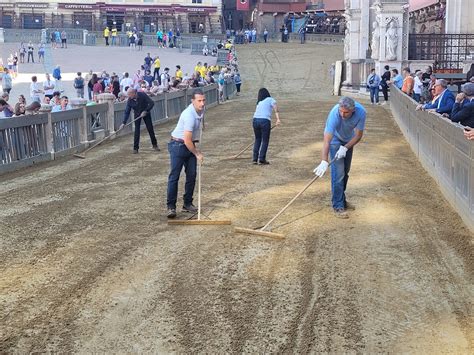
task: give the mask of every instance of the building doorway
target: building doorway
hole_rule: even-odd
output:
[[[22,17],[22,27],[25,29],[41,29],[44,27],[43,24],[44,22],[43,15],[29,14],[23,14]]]

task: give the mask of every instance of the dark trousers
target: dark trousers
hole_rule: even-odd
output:
[[[237,83],[235,84],[236,86],[237,93],[240,93],[241,83]]]
[[[264,35],[264,42],[267,43],[267,36],[269,35]]]
[[[253,126],[255,137],[255,141],[253,151],[253,161],[266,161],[266,155],[269,143],[271,127],[271,121],[267,119],[259,118],[253,118]]]
[[[139,148],[140,132],[141,120],[143,119],[150,137],[151,142],[153,146],[153,147],[157,146],[157,139],[156,139],[154,131],[152,122],[151,117],[152,116],[148,115],[143,118],[138,119],[135,123],[134,142],[133,150],[138,150]]]
[[[158,80],[160,85],[161,85],[160,70],[160,68],[155,68],[154,71],[153,75],[154,79],[154,80]]]
[[[334,209],[343,208],[347,208],[346,201],[346,197],[345,193],[347,186],[353,153],[353,149],[351,147],[346,153],[345,158],[334,161],[331,167],[331,178],[332,200],[332,204]],[[330,144],[330,159],[333,160],[337,151],[340,148],[341,144]]]
[[[179,177],[184,165],[186,175],[185,192],[183,197],[184,205],[190,205],[193,201],[193,194],[195,186],[197,169],[197,160],[195,155],[189,151],[185,144],[173,140],[168,143],[168,150],[170,154],[170,167],[171,169],[168,180],[167,197],[167,207],[175,209],[177,200]]]
[[[109,37],[103,37],[105,38],[106,46],[109,46]]]
[[[384,101],[388,101],[388,86],[386,85],[381,85],[382,89],[382,92],[384,97]]]
[[[30,60],[30,56],[32,61],[34,64],[34,60],[33,53],[28,52],[27,61],[29,64]]]

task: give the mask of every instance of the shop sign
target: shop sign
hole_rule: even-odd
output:
[[[49,6],[49,4],[47,3],[18,3],[15,5],[19,8],[48,8]]]
[[[0,7],[3,8],[13,8],[14,6],[14,4],[10,3],[0,3]]]
[[[76,10],[94,10],[99,8],[97,5],[93,4],[75,4],[63,3],[59,3],[58,6],[60,8]]]

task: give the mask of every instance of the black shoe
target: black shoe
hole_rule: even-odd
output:
[[[174,208],[168,208],[167,217],[167,218],[171,219],[175,218],[177,214],[176,213],[176,209]]]
[[[183,205],[182,210],[184,212],[193,213],[197,213],[198,211],[198,210],[193,204],[189,204],[187,205]]]
[[[258,164],[257,160],[253,160],[253,164],[256,165]]]
[[[158,145],[154,146],[153,145],[153,150],[158,151],[158,152],[161,151]]]
[[[133,152],[133,154],[138,154],[138,149],[134,149]]]
[[[263,161],[259,161],[258,164],[261,165],[268,165],[271,163],[269,161],[265,160]]]

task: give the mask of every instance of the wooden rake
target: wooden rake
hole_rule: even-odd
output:
[[[198,182],[198,214],[197,212],[198,218],[196,219],[182,220],[176,219],[178,220],[171,219],[167,220],[169,225],[231,225],[231,220],[221,220],[201,219],[201,177],[202,163],[198,162],[197,168]],[[202,125],[201,127],[200,134],[200,139],[199,141],[201,145],[202,139]]]
[[[269,221],[265,225],[265,226],[260,229],[254,230],[256,229],[251,229],[238,227],[234,227],[234,231],[238,233],[249,234],[268,237],[278,239],[282,239],[286,236],[284,234],[271,232],[266,230],[270,225],[273,222],[300,196],[320,177],[318,176],[314,176],[296,196],[292,198],[292,200],[283,208]],[[329,163],[328,167],[331,166],[334,161],[334,159]]]
[[[245,152],[254,145],[254,142],[252,142],[249,144],[238,153],[236,155],[229,157],[223,160],[233,160],[238,158]],[[277,126],[275,125],[273,126],[272,126],[270,130],[272,130]]]
[[[113,136],[115,135],[123,129],[144,116],[143,115],[139,115],[139,116],[135,118],[121,128],[100,140],[87,149],[85,150],[80,154],[74,154],[73,156],[78,158],[85,159],[88,152],[96,147]]]

